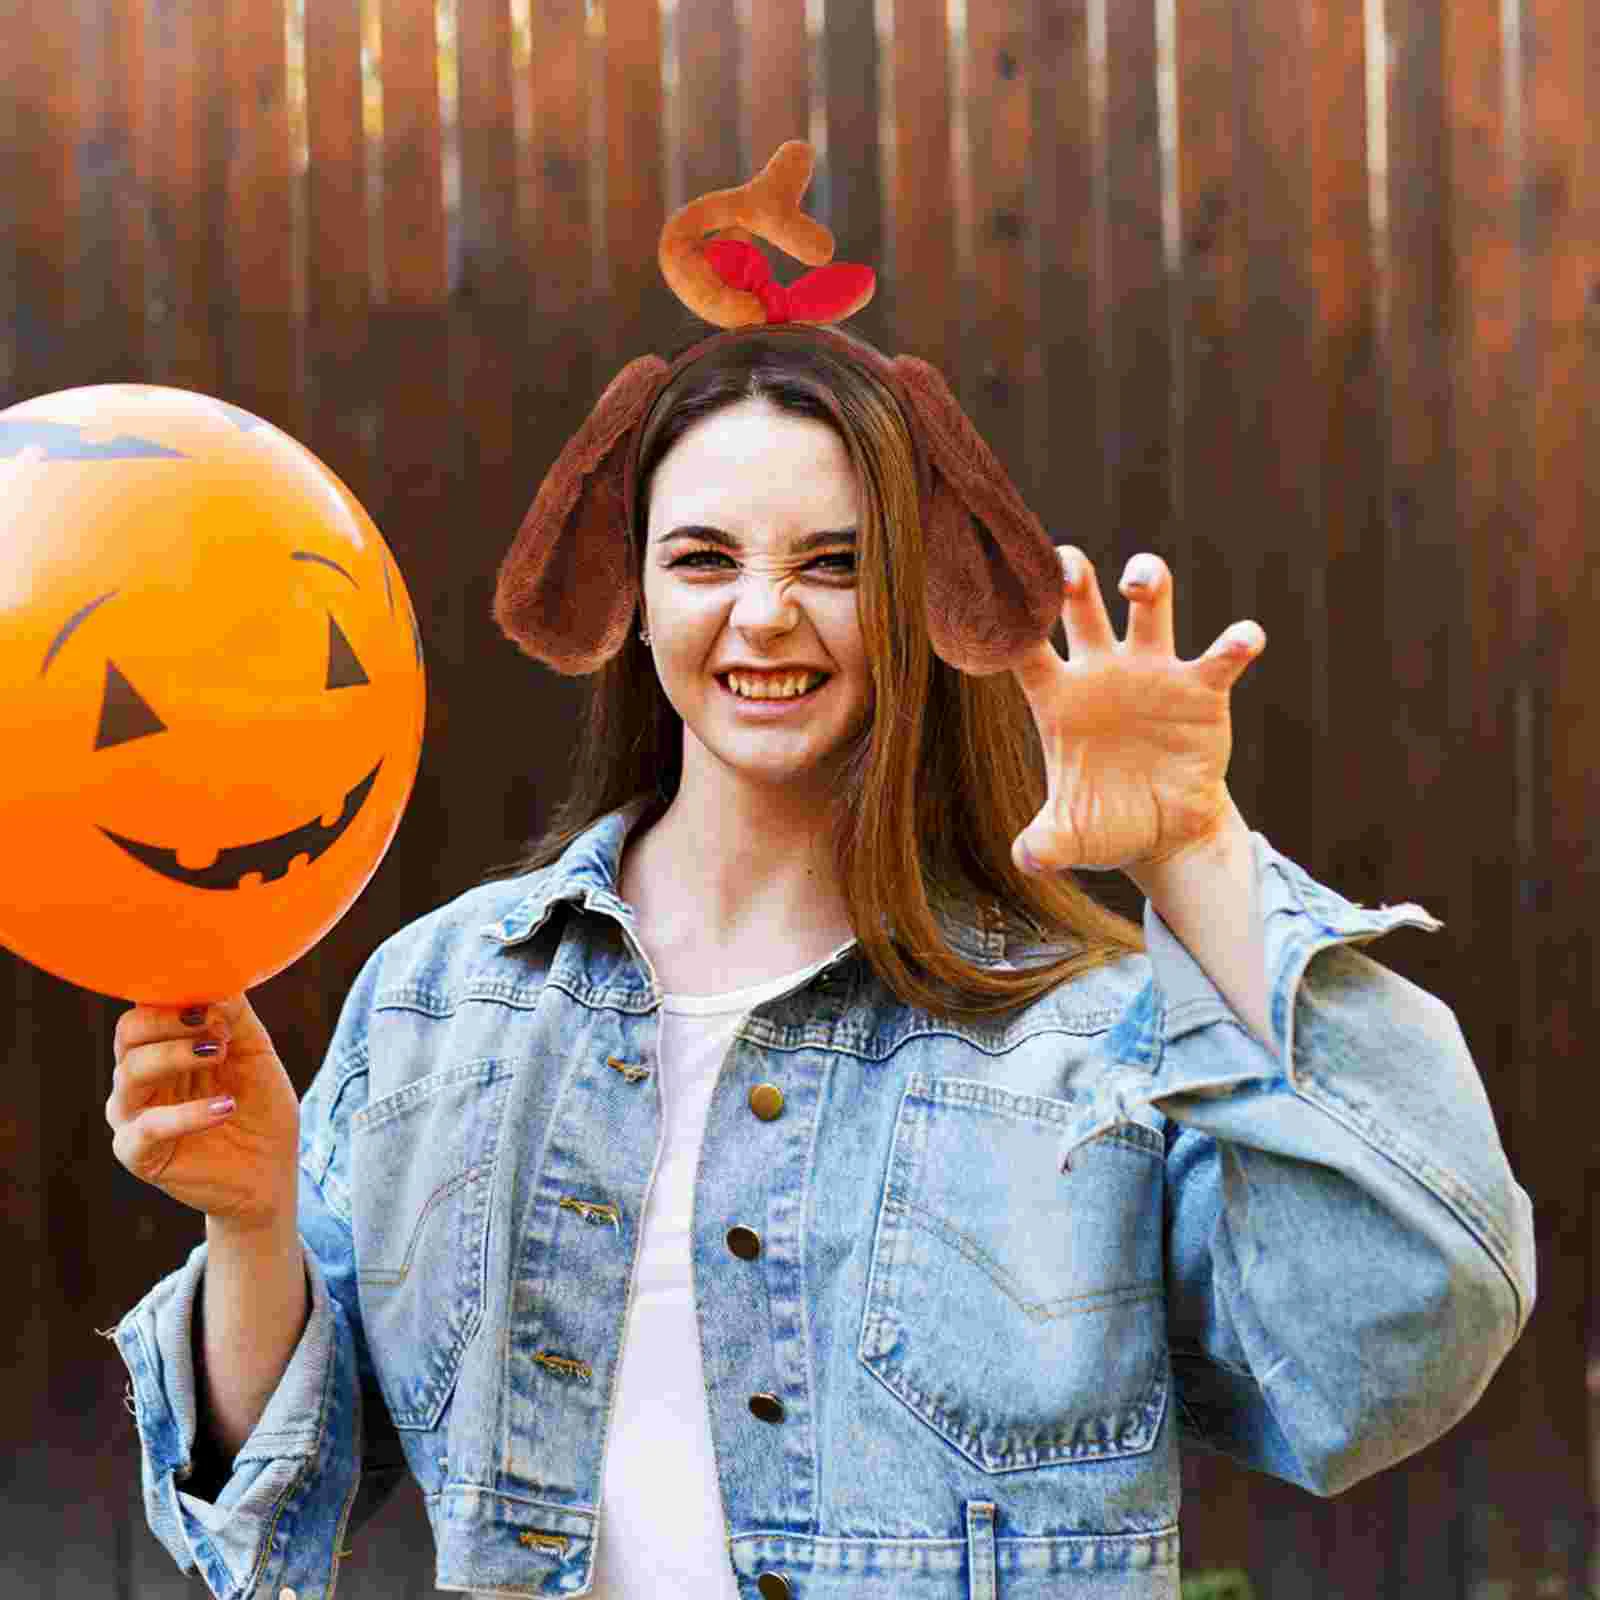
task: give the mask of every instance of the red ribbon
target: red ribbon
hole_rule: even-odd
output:
[[[800,321],[823,323],[834,320],[855,305],[876,280],[873,268],[846,263],[834,263],[810,270],[788,286],[775,279],[765,256],[752,244],[738,240],[711,240],[702,246],[705,257],[722,280],[731,287],[758,295],[769,323]]]

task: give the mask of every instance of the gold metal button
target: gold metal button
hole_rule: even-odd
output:
[[[729,1229],[726,1235],[726,1240],[728,1247],[732,1253],[744,1260],[754,1260],[759,1256],[761,1245],[759,1236],[753,1229],[740,1225]]]
[[[766,1571],[757,1577],[757,1588],[763,1600],[789,1600],[791,1591],[788,1582],[781,1575]]]
[[[770,1083],[763,1083],[752,1087],[749,1096],[749,1104],[755,1115],[762,1120],[769,1121],[776,1119],[782,1112],[784,1099],[781,1089]]]
[[[781,1400],[774,1394],[762,1392],[750,1396],[749,1407],[752,1413],[761,1420],[771,1423],[777,1423],[783,1421],[785,1413]]]

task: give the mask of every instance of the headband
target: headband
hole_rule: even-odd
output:
[[[981,676],[1006,669],[1048,636],[1065,603],[1064,575],[1055,547],[934,366],[908,355],[891,358],[824,329],[866,306],[876,289],[871,267],[829,263],[835,245],[831,231],[799,210],[814,167],[812,146],[793,139],[782,144],[761,173],[742,187],[711,192],[679,209],[662,228],[657,257],[665,280],[685,306],[720,329],[668,362],[653,354],[633,359],[616,375],[545,477],[499,569],[491,616],[521,652],[565,675],[591,674],[623,647],[638,600],[629,526],[643,426],[657,397],[683,368],[752,325],[805,322],[846,359],[871,371],[894,396],[907,423],[917,467],[926,574],[925,605],[931,648],[952,667]],[[745,228],[814,268],[792,285],[778,283]]]

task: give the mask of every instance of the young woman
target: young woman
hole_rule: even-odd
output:
[[[474,1594],[794,1600],[1178,1600],[1180,1445],[1331,1495],[1421,1450],[1469,1411],[1525,1326],[1535,1295],[1531,1202],[1510,1171],[1478,1072],[1449,1007],[1355,949],[1398,926],[1441,927],[1420,905],[1357,906],[1249,830],[1227,792],[1228,696],[1262,636],[1237,625],[1194,662],[1174,656],[1170,573],[1123,574],[1128,629],[1120,640],[1082,550],[1041,567],[1008,493],[935,380],[836,330],[798,323],[735,329],[620,375],[551,473],[503,568],[494,617],[521,649],[593,683],[567,800],[529,855],[386,939],[351,986],[325,1060],[301,1101],[243,994],[192,1020],[142,1007],[119,1018],[109,1123],[128,1169],[206,1214],[206,1240],[109,1332],[129,1369],[151,1529],[222,1600],[330,1596],[353,1538],[407,1470],[421,1486],[437,1549],[436,1586]],[[1147,895],[1141,932],[1074,883],[1073,869],[1123,870]],[[1063,660],[1020,573],[1062,606]],[[198,1071],[191,1047],[206,1032],[224,1048]]]
[[[1063,610],[1069,648],[1011,674],[965,675],[934,655],[921,618],[911,444],[871,374],[798,327],[727,338],[664,392],[642,437],[637,552],[641,628],[598,674],[567,807],[530,857],[393,935],[363,968],[302,1104],[244,995],[213,1006],[208,1029],[138,1007],[121,1018],[110,1120],[129,1169],[207,1213],[207,1240],[113,1330],[133,1382],[151,1528],[220,1597],[328,1593],[349,1541],[406,1469],[421,1483],[438,1547],[437,1585],[482,1594],[1017,1597],[1178,1595],[1179,1442],[1331,1495],[1423,1448],[1469,1410],[1525,1325],[1534,1294],[1530,1204],[1508,1168],[1477,1071],[1447,1007],[1354,949],[1395,926],[1439,927],[1419,906],[1357,907],[1243,828],[1223,786],[1233,654],[1173,657],[1170,575],[1131,595],[1127,638],[1116,639],[1087,560]],[[1149,891],[1143,935],[1089,898],[1060,862],[1128,870]],[[218,1118],[196,1096],[191,1039],[220,1025],[228,1043],[212,1071],[238,1107]],[[1036,842],[1042,871],[1020,870],[1016,839]]]

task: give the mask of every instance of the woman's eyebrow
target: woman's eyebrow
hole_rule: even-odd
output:
[[[684,525],[674,529],[658,542],[662,547],[678,539],[694,538],[713,543],[729,549],[739,549],[739,541],[722,529],[704,525]],[[792,542],[790,548],[798,554],[824,545],[856,542],[857,530],[853,527],[837,530],[824,530],[801,536]]]

